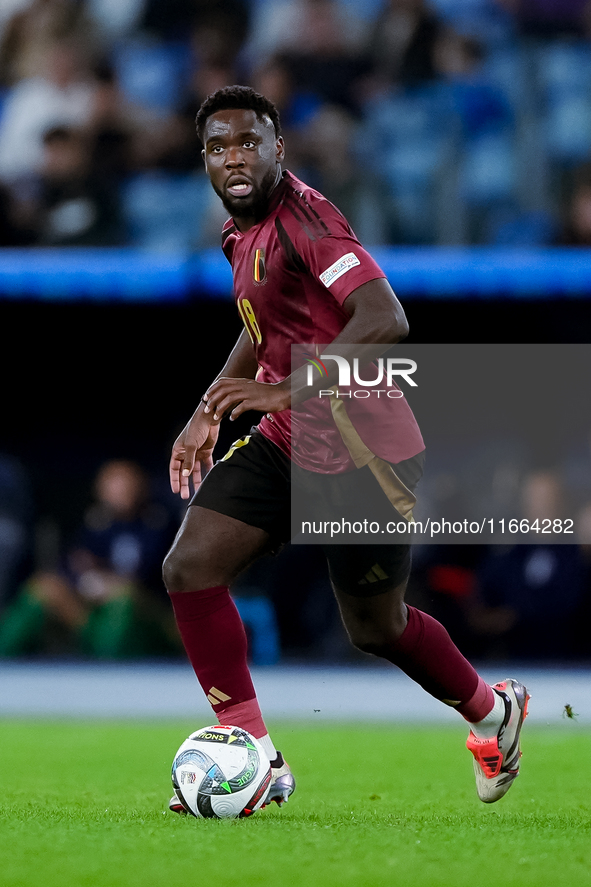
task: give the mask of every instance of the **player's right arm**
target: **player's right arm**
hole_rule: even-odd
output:
[[[215,420],[212,415],[204,412],[205,402],[202,400],[187,424],[174,443],[169,466],[170,482],[173,493],[178,494],[185,500],[191,496],[189,481],[190,477],[196,490],[200,484],[203,477],[213,466],[213,452],[219,433],[219,420]],[[254,379],[258,368],[252,343],[245,329],[241,333],[223,368],[214,381],[221,378]]]

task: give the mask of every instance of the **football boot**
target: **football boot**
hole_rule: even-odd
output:
[[[505,707],[504,718],[496,736],[491,739],[479,739],[471,730],[466,745],[474,757],[473,765],[478,796],[485,803],[493,803],[505,795],[518,775],[521,755],[520,744],[520,735],[522,726],[527,714],[529,695],[525,686],[516,680],[508,679],[493,685],[493,689],[503,700]]]
[[[173,812],[177,813],[181,815],[187,815],[188,811],[178,796],[175,789],[175,791],[169,802],[169,809]]]
[[[277,751],[277,757],[272,763],[272,777],[269,792],[264,807],[274,801],[280,806],[288,800],[295,790],[296,786],[295,779],[288,764],[284,760],[280,751]]]

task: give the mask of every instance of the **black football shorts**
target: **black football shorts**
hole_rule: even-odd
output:
[[[250,434],[235,442],[227,453],[206,476],[190,502],[190,506],[197,505],[231,517],[266,531],[271,539],[270,548],[276,550],[292,538],[292,479],[297,476],[310,491],[325,485],[338,486],[339,495],[347,497],[349,484],[355,486],[355,496],[361,483],[370,514],[402,520],[385,496],[377,481],[367,466],[341,475],[323,475],[299,469],[292,475],[292,464],[288,457],[256,428],[252,428]],[[408,578],[411,562],[410,543],[399,544],[389,543],[339,544],[322,543],[322,548],[327,558],[331,581],[340,591],[357,596],[374,596],[397,586]],[[422,453],[420,459],[397,464],[396,469],[408,488],[413,490],[422,472]]]

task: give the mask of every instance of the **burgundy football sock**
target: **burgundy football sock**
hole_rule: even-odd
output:
[[[492,710],[494,702],[494,691],[479,675],[454,644],[445,628],[436,619],[408,605],[408,622],[389,659],[433,696],[454,707],[470,722],[476,722],[482,719]]]
[[[258,739],[267,733],[260,710],[247,663],[247,638],[241,618],[226,586],[221,586],[200,590],[170,594],[178,628],[189,659],[197,677],[220,723],[230,723],[248,730]]]

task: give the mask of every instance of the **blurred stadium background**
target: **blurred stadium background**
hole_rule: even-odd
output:
[[[0,309],[2,320],[2,438],[0,442],[0,651],[17,700],[24,696],[17,672],[49,659],[83,664],[117,659],[184,661],[159,574],[159,564],[182,513],[166,486],[169,447],[238,335],[240,324],[231,299],[231,275],[217,244],[224,214],[204,175],[193,123],[198,104],[215,88],[237,82],[250,84],[272,98],[281,110],[289,168],[334,201],[384,267],[409,316],[412,342],[587,343],[591,287],[591,3],[581,0],[3,0],[0,11]],[[441,619],[468,656],[492,669],[500,662],[586,667],[591,659],[591,427],[581,440],[556,441],[551,463],[524,478],[510,450],[498,445],[486,466],[466,466],[458,453],[457,471],[472,471],[474,496],[495,495],[547,504],[576,520],[581,533],[573,546],[417,548],[409,600]],[[233,589],[248,630],[254,667],[334,664],[367,669],[368,660],[347,645],[317,550],[297,546],[256,565]],[[454,474],[440,473],[429,492],[443,505],[454,503]],[[250,426],[251,418],[223,433],[222,448]]]

